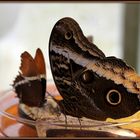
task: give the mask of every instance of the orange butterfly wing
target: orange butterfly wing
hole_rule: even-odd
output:
[[[38,74],[46,74],[45,62],[43,54],[41,50],[41,49],[38,48],[36,52],[36,54],[34,60],[36,64],[38,72]]]
[[[27,52],[25,50],[25,52],[21,54],[21,64],[20,69],[23,75],[24,76],[29,77],[38,75],[38,72],[36,64],[34,60],[31,55]]]

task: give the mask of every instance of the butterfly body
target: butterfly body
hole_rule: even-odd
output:
[[[109,117],[116,119],[126,117],[132,115],[140,109],[140,102],[138,97],[140,92],[139,87],[139,76],[135,73],[134,69],[129,66],[122,60],[115,57],[106,57],[105,55],[97,46],[90,42],[88,40],[84,35],[80,27],[76,21],[71,18],[62,18],[55,24],[50,37],[49,47],[49,51],[50,63],[53,76],[56,85],[63,99],[59,104],[61,109],[63,113],[67,115],[71,115],[77,117],[85,117],[100,120],[104,120]]]

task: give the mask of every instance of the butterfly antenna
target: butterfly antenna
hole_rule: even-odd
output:
[[[49,95],[47,96],[51,96],[54,100],[56,100],[52,94],[50,92],[46,91],[46,93]]]
[[[54,98],[53,94],[52,96],[51,94],[51,92],[50,94],[47,90],[46,92],[48,95],[49,96],[58,104],[58,100]],[[46,100],[47,100],[47,99],[46,98]]]

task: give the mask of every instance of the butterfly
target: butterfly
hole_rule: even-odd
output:
[[[78,118],[85,117],[92,119],[101,120],[106,120],[107,118],[111,118],[115,119],[127,117],[132,115],[140,110],[140,78],[132,67],[128,65],[121,59],[111,56],[107,57],[95,44],[89,41],[84,35],[78,23],[73,19],[69,17],[65,17],[56,22],[52,30],[49,41],[49,56],[51,69],[54,81],[58,90],[63,98],[63,100],[58,103],[62,112],[66,115],[70,115]]]
[[[43,106],[44,102],[45,102],[46,84],[46,71],[44,57],[41,50],[38,48],[36,52],[35,58],[33,58],[26,50],[25,52],[21,54],[21,63],[19,75],[16,77],[13,83],[13,87],[15,88],[15,93],[16,91],[17,95],[20,99],[20,103],[23,103],[32,107],[35,106],[39,107]]]
[[[12,85],[18,98],[19,98],[19,104],[18,111],[20,116],[29,119],[34,119],[38,118],[39,115],[35,113],[34,112],[32,108],[33,107],[39,108],[43,107],[46,102],[45,96],[46,92],[46,73],[45,62],[43,54],[41,50],[41,49],[37,48],[36,53],[34,58],[26,51],[21,54],[21,63],[19,75],[18,74],[13,82],[13,85]]]

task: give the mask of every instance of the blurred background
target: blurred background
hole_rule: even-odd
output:
[[[94,37],[94,43],[108,56],[112,55],[123,59],[130,65],[134,67],[139,74],[140,72],[140,64],[139,62],[140,58],[139,54],[140,44],[140,33],[139,29],[140,21],[139,19],[140,7],[139,3],[93,3],[95,2],[89,3],[55,3],[51,3],[44,3],[0,3],[0,91],[7,89],[11,87],[12,82],[18,73],[20,64],[20,56],[22,52],[27,51],[34,56],[35,52],[38,47],[41,48],[44,54],[46,62],[47,74],[47,78],[48,82],[53,82],[52,78],[49,61],[48,54],[48,43],[51,31],[54,25],[60,18],[65,17],[71,17],[75,19],[79,24],[83,31],[86,36],[91,35]]]

